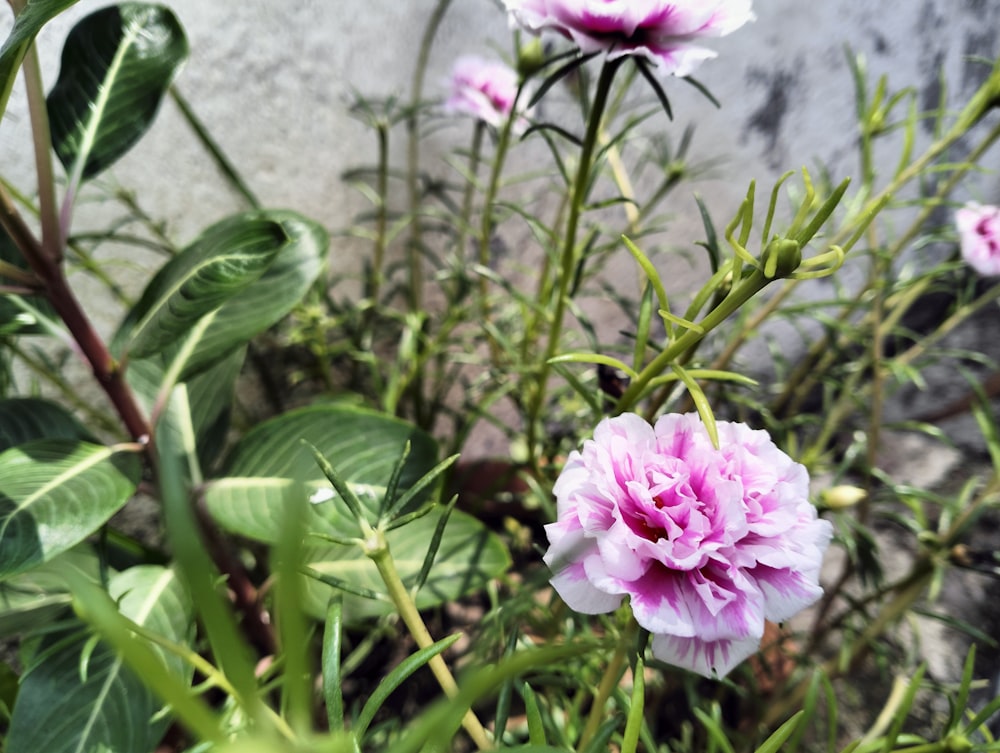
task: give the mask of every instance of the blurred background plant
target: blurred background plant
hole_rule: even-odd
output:
[[[971,272],[958,254],[953,195],[999,137],[1000,66],[988,60],[985,82],[958,113],[869,77],[863,59],[849,52],[858,125],[859,166],[850,181],[819,168],[786,175],[773,186],[750,186],[735,216],[719,224],[701,201],[703,284],[679,300],[663,283],[686,258],[662,253],[667,201],[691,178],[717,166],[689,160],[697,129],[672,127],[671,88],[687,83],[712,98],[690,75],[658,76],[656,62],[513,35],[512,66],[484,60],[458,67],[446,107],[425,92],[427,58],[451,3],[440,0],[428,17],[408,96],[374,99],[359,91],[350,110],[372,132],[372,164],[346,167],[342,177],[371,203],[347,233],[370,243],[359,287],[323,273],[331,233],[306,216],[265,207],[172,82],[188,51],[181,23],[163,6],[125,2],[85,17],[66,39],[59,79],[46,95],[32,40],[71,1],[11,2],[16,19],[0,54],[1,104],[23,71],[32,122],[38,191],[0,183],[0,631],[13,649],[0,668],[0,720],[4,752],[82,750],[467,750],[569,751],[995,750],[997,648],[993,631],[962,616],[942,596],[960,577],[997,577],[996,551],[974,534],[996,523],[1000,438],[990,400],[995,354],[952,338],[976,316],[994,316],[1000,284]],[[651,659],[625,608],[596,618],[574,614],[552,592],[538,552],[556,512],[550,491],[565,458],[605,415],[692,411],[766,428],[780,448],[808,467],[819,512],[836,527],[821,602],[805,617],[767,630],[761,652],[723,680],[707,680]],[[150,128],[163,97],[171,97],[248,210],[219,220],[184,247],[170,241],[153,211],[104,172]],[[909,411],[906,398],[942,365],[969,382],[964,397],[935,411],[966,411],[976,420],[985,453],[965,459],[944,487],[918,485],[894,475],[884,454],[906,436],[925,436],[928,456],[953,442],[930,413]],[[928,672],[920,639],[928,619],[966,636],[967,660],[949,680]],[[135,300],[100,253],[121,245],[159,268]],[[421,160],[458,114],[471,133],[449,156],[446,180]],[[113,223],[98,232],[74,230],[91,201],[121,208]],[[93,314],[114,302],[122,323],[106,342],[93,326]],[[610,329],[592,313],[595,300],[614,301],[624,323]],[[93,386],[64,377],[65,365],[81,355],[94,375]],[[522,169],[515,152],[542,143],[549,162]],[[152,507],[152,527],[137,531],[119,512]],[[626,263],[635,271],[631,289],[610,284],[608,270]],[[69,270],[87,272],[103,292],[84,294]],[[896,170],[881,174],[873,154],[896,150]],[[533,247],[510,253],[511,239],[527,235]]]

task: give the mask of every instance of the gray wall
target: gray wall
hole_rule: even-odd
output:
[[[687,249],[702,236],[690,192],[702,194],[721,225],[732,215],[751,178],[766,190],[781,171],[829,163],[836,179],[856,171],[853,91],[844,53],[845,44],[865,55],[873,74],[888,73],[893,87],[914,86],[925,105],[936,100],[940,68],[947,74],[953,104],[971,91],[987,69],[967,62],[965,55],[997,55],[1000,0],[758,0],[756,22],[710,45],[720,53],[696,75],[724,104],[719,111],[681,82],[667,82],[677,119],[653,118],[646,127],[680,134],[685,124],[696,123],[693,161],[713,160],[717,168],[674,196],[668,208],[676,219],[662,246]],[[293,207],[338,231],[365,203],[341,182],[341,171],[373,160],[374,137],[345,113],[352,89],[374,96],[407,93],[420,35],[433,3],[386,0],[167,0],[188,30],[192,55],[178,81],[180,88],[266,205]],[[241,206],[238,197],[226,186],[169,101],[150,134],[113,171],[114,179],[137,193],[147,211],[164,219],[173,237],[185,242],[204,226]],[[427,95],[441,94],[452,59],[462,53],[510,48],[505,15],[492,0],[455,0],[441,29],[427,80]],[[29,191],[34,186],[22,91],[13,94],[9,117],[0,128],[0,165],[4,174]],[[83,0],[44,31],[39,40],[47,83],[55,81],[60,43],[73,20],[105,3]],[[355,270],[360,246],[348,240],[336,240],[331,259],[334,270]],[[468,123],[460,123],[436,134],[431,143],[443,152],[468,143]],[[100,206],[82,205],[77,212],[82,224],[103,222]],[[981,200],[995,200],[996,181],[988,180],[976,189]],[[423,161],[445,175],[450,168],[427,153]],[[526,151],[513,164],[531,164]]]

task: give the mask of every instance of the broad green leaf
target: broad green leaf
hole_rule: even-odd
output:
[[[241,348],[234,351],[223,360],[204,371],[200,372],[185,382],[189,398],[198,451],[198,459],[202,468],[207,468],[214,462],[224,445],[237,380],[246,356],[246,348]],[[163,366],[155,359],[144,359],[131,362],[127,371],[127,380],[141,403],[147,411],[151,411],[164,378]],[[171,419],[169,405],[167,412],[160,420]]]
[[[51,19],[64,10],[75,4],[78,0],[28,0],[27,4],[17,16],[11,31],[0,50],[0,117],[2,117],[23,58],[40,29]]]
[[[89,431],[71,414],[59,405],[40,398],[8,398],[0,400],[0,453],[14,446],[35,440],[46,439],[61,439],[95,441]]]
[[[483,587],[492,579],[503,575],[510,565],[510,558],[502,541],[475,518],[460,511],[452,511],[444,532],[434,563],[424,584],[417,594],[416,601],[418,608],[423,609],[457,599],[467,593]],[[355,587],[385,594],[386,589],[373,562],[364,554],[359,546],[332,545],[307,551],[305,565],[321,574]],[[440,506],[429,514],[386,534],[387,543],[400,576],[407,585],[411,585],[420,571],[436,526],[444,508]],[[344,623],[351,625],[368,618],[390,613],[395,610],[390,601],[368,599],[345,592],[344,597]],[[307,578],[303,610],[321,620],[333,591],[332,587],[312,578]]]
[[[437,463],[437,445],[431,437],[411,424],[373,411],[342,405],[318,405],[289,412],[256,426],[234,448],[227,462],[226,477],[206,485],[205,496],[209,511],[228,530],[263,541],[273,542],[283,519],[282,501],[284,490],[290,482],[302,484],[307,493],[320,492],[332,497],[310,507],[307,525],[311,531],[345,538],[358,536],[357,525],[333,490],[307,446],[300,440],[305,440],[314,446],[333,464],[360,499],[373,523],[394,467],[406,444],[410,442],[410,452],[400,474],[398,490],[402,494]],[[430,495],[418,496],[417,506]]]
[[[144,682],[128,669],[111,647],[102,642],[88,656],[81,653],[88,640],[87,632],[78,626],[74,633],[55,634],[43,643],[35,665],[30,667],[22,683],[5,748],[6,753],[82,753],[95,750],[128,751],[153,751],[169,723],[169,717],[160,713],[162,704],[152,694]],[[190,602],[173,570],[151,566],[140,566],[116,575],[109,585],[110,595],[119,602],[121,612],[135,622],[175,643],[184,643],[193,619]],[[168,669],[186,679],[188,672],[175,656],[166,655]]]
[[[126,348],[130,357],[138,359],[149,357],[185,339],[196,323],[261,277],[288,240],[280,224],[261,217],[242,217],[237,221],[219,223],[208,230],[194,243],[173,259],[155,275],[125,323],[130,335]]]
[[[359,499],[370,522],[374,523],[395,464],[408,441],[411,449],[399,475],[398,492],[402,495],[437,463],[437,448],[433,439],[412,425],[376,412],[340,405],[319,405],[286,413],[255,428],[235,447],[227,464],[228,476],[208,483],[203,491],[208,510],[225,529],[246,537],[275,544],[285,514],[284,504],[289,488],[297,485],[316,502],[307,510],[306,529],[309,533],[345,539],[358,537],[358,526],[345,505],[333,491],[303,439],[313,445],[332,463]],[[434,566],[418,596],[418,605],[424,608],[461,595],[504,573],[510,562],[502,542],[472,517],[455,511],[446,527]],[[317,572],[362,591],[386,592],[375,567],[356,545],[327,545],[313,536],[305,562]],[[419,574],[443,507],[386,534],[402,578],[413,582]],[[346,595],[344,610],[346,623],[392,611],[391,603]],[[330,586],[309,578],[305,608],[312,616],[323,618],[331,593]],[[407,509],[422,505],[438,490],[434,484],[426,495],[419,495]]]
[[[279,225],[286,239],[262,275],[224,302],[212,315],[210,320],[185,342],[170,346],[152,358],[164,372],[181,356],[186,360],[180,366],[180,379],[184,381],[216,364],[244,345],[252,338],[279,322],[305,295],[316,280],[323,266],[328,244],[328,234],[317,224],[289,211],[256,211],[232,216],[216,224],[168,264],[157,276],[167,275],[175,279],[175,274],[171,269],[187,263],[186,256],[203,253],[199,249],[206,237],[231,233],[251,222],[272,222]],[[132,312],[115,338],[115,346],[120,349],[127,340],[132,327],[141,319],[142,312]],[[150,287],[161,284],[155,278]],[[189,350],[182,356],[182,346]]]
[[[30,569],[69,549],[87,537],[123,506],[135,489],[140,473],[139,459],[134,453],[84,442],[64,440],[39,440],[13,447],[0,454],[0,580]]]
[[[29,571],[0,582],[0,638],[5,638],[50,625],[62,614],[68,612],[71,598],[60,572],[65,567],[75,567],[97,579],[99,572],[98,559],[86,544],[82,544]]]
[[[123,155],[142,135],[153,121],[163,96],[188,53],[188,45],[182,28],[172,12],[164,6],[140,3],[122,3],[101,9],[81,20],[70,33],[63,48],[60,75],[47,100],[53,148],[71,177],[71,186],[94,176]]]

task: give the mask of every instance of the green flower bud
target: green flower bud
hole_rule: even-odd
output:
[[[540,38],[534,38],[519,48],[516,65],[516,69],[518,74],[522,80],[528,79],[544,66],[546,63],[544,52]]]
[[[850,485],[839,485],[827,489],[822,492],[820,496],[823,505],[830,509],[836,510],[840,510],[852,507],[862,501],[867,497],[867,492],[863,489]]]
[[[944,749],[950,753],[970,753],[974,746],[972,742],[963,735],[954,733],[949,735],[944,742]]]
[[[798,241],[786,238],[774,238],[765,248],[761,258],[764,276],[769,279],[785,278],[791,276],[800,266],[802,259],[801,247]]]

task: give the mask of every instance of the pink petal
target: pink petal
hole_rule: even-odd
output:
[[[760,637],[737,640],[705,641],[699,638],[689,638],[670,635],[653,635],[651,647],[654,657],[666,663],[684,668],[708,678],[723,678],[735,667],[744,660],[755,653],[759,647]]]

